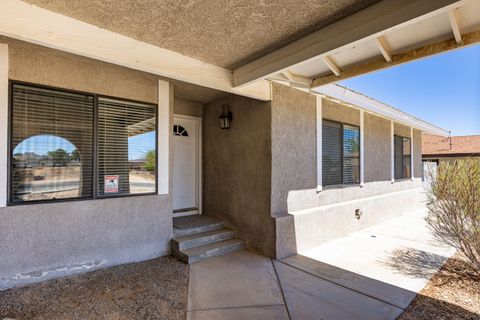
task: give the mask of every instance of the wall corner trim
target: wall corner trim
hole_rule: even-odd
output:
[[[365,152],[364,148],[365,144],[365,135],[364,114],[364,110],[360,110],[360,187],[363,187],[365,182]]]
[[[414,156],[414,134],[413,127],[410,127],[410,161],[411,179],[413,182],[414,178]]]
[[[391,183],[394,183],[395,181],[395,175],[394,158],[394,140],[395,135],[394,126],[394,121],[392,120],[390,121],[391,127]]]
[[[170,154],[170,119],[173,115],[171,101],[173,101],[171,95],[170,84],[168,81],[158,80],[158,100],[157,123],[158,130],[157,131],[158,150],[157,161],[157,177],[158,181],[157,184],[158,194],[169,194],[170,178],[170,166],[169,162]]]
[[[317,192],[321,192],[323,183],[322,180],[322,125],[323,117],[322,112],[322,108],[323,98],[317,94],[316,99],[316,145],[317,153],[316,151],[317,157]]]
[[[8,131],[9,125],[8,121],[9,117],[8,107],[9,77],[9,60],[8,45],[0,43],[0,207],[6,207],[7,203],[8,185],[8,160],[9,156],[8,151]]]

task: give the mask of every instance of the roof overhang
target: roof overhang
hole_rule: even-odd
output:
[[[295,87],[311,90],[326,84],[397,65],[480,42],[480,0],[385,0],[338,21],[249,63],[232,70],[209,63],[110,31],[84,22],[28,4],[20,0],[2,0],[0,14],[0,34],[9,37],[134,69],[200,86],[266,101],[271,99],[271,80],[281,80]]]
[[[433,1],[415,0],[385,0],[296,41],[278,50],[240,67],[234,70],[235,85],[240,86],[254,82],[259,79],[287,80],[294,86],[313,88],[423,58],[444,52],[472,45],[480,42],[480,0],[437,0]]]
[[[271,100],[271,90],[269,81],[261,80],[241,88],[234,87],[232,71],[228,69],[211,64],[165,49],[118,34],[72,18],[31,5],[19,0],[2,0],[0,14],[0,34],[9,37],[103,61],[165,77],[182,81],[218,90],[237,94],[262,100]]]
[[[358,109],[395,122],[421,131],[425,133],[443,136],[448,136],[450,132],[446,130],[417,118],[399,110],[389,105],[339,85],[335,84],[329,84],[315,89],[314,93],[334,102],[353,108]]]

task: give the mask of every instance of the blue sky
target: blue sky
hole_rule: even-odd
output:
[[[452,135],[465,135],[480,134],[480,44],[462,49],[401,65],[393,68],[361,76],[340,82],[340,84],[360,92],[448,130],[452,130]]]

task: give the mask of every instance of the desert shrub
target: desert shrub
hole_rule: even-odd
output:
[[[480,274],[480,158],[468,158],[463,160],[458,160],[443,162],[439,165],[436,173],[430,171],[431,187],[428,193],[428,213],[427,222],[430,228],[434,231],[435,235],[448,244],[458,249],[464,256],[478,274]]]

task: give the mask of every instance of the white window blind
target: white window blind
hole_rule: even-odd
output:
[[[97,145],[98,161],[98,192],[99,196],[151,193],[156,192],[156,107],[151,105],[104,98],[99,98],[98,105]]]
[[[11,173],[10,177],[11,189],[11,202],[17,203],[33,201],[91,197],[93,188],[93,135],[94,101],[92,96],[19,84],[14,84],[12,88],[11,158]]]

